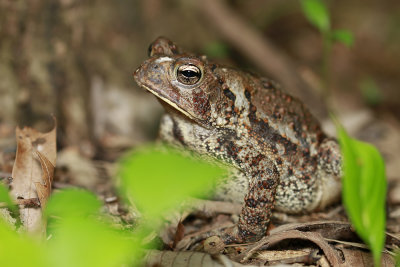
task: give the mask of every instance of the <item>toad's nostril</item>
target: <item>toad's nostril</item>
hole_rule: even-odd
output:
[[[148,57],[151,57],[152,56],[153,44],[150,44],[148,48]]]

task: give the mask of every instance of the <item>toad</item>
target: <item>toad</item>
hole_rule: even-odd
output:
[[[322,209],[340,198],[341,182],[341,155],[337,141],[329,137],[322,131],[319,123],[300,100],[281,90],[274,81],[230,67],[211,62],[204,56],[199,56],[186,52],[166,38],[160,37],[149,46],[149,57],[133,74],[138,85],[152,93],[160,100],[166,111],[160,126],[160,137],[167,142],[219,159],[232,166],[232,174],[219,185],[216,194],[217,199],[242,203],[242,209],[237,225],[221,234],[225,242],[246,242],[258,240],[265,235],[273,209],[290,214],[298,214]]]

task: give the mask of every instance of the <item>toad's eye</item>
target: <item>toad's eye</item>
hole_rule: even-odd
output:
[[[197,83],[201,78],[202,74],[200,68],[194,65],[182,65],[177,68],[177,77],[178,81],[186,85],[193,85]]]

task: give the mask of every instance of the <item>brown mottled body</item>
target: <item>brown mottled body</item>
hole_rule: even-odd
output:
[[[340,192],[341,160],[337,142],[324,134],[316,120],[299,100],[283,92],[270,80],[231,68],[211,63],[204,57],[199,57],[183,52],[173,43],[165,38],[158,38],[150,47],[150,59],[146,60],[134,74],[137,83],[157,96],[167,111],[162,120],[160,131],[161,138],[176,145],[183,146],[202,154],[206,154],[222,160],[232,165],[232,176],[222,182],[215,197],[244,203],[237,228],[225,235],[225,241],[247,241],[260,239],[265,233],[273,208],[290,213],[302,213],[322,208],[338,199]]]

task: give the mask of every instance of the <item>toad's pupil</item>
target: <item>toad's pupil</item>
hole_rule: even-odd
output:
[[[199,77],[200,75],[199,73],[191,70],[184,70],[183,72],[182,70],[182,75],[183,75],[188,78]]]

